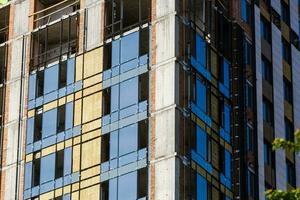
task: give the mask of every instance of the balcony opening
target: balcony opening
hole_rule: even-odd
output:
[[[139,26],[143,24],[148,22],[150,17],[150,0],[106,0],[105,5],[105,10],[104,23],[105,29],[104,34],[105,32],[105,38],[111,37],[115,35],[118,35],[131,29]]]
[[[34,31],[31,36],[31,60],[30,64],[31,66],[31,70],[34,70],[52,63],[57,62],[63,58],[68,59],[71,55],[76,53],[77,47],[78,31],[77,33],[78,27],[78,15],[73,15],[69,17],[59,21],[44,28]]]
[[[58,151],[56,154],[55,173],[55,177],[56,179],[61,177],[63,176],[64,158],[64,150],[60,150],[62,151]]]
[[[58,107],[58,112],[57,121],[58,119],[57,127],[57,131],[58,133],[64,131],[65,129],[65,116],[66,112],[65,109],[66,111],[65,107],[67,106],[63,105],[61,106]]]
[[[40,158],[36,159],[34,159],[33,162],[32,180],[32,183],[33,187],[38,186],[40,183]]]
[[[7,6],[5,7],[0,9],[0,44],[1,44],[7,41],[8,40],[9,24],[9,6]]]
[[[76,11],[80,8],[80,1],[78,0],[69,0],[65,1],[57,0],[35,0],[35,12],[31,17],[35,18],[34,19],[34,26],[35,28],[52,22],[59,19],[64,15],[68,15]]]
[[[34,122],[34,142],[41,140],[42,134],[42,115],[41,108],[38,108],[35,115]]]

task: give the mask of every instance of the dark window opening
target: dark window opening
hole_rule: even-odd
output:
[[[10,7],[8,6],[5,7],[0,9],[0,44],[1,44],[7,41],[8,40],[9,26],[9,17],[10,19],[9,15]]]
[[[109,198],[109,191],[108,193],[109,187],[109,183],[110,182],[106,181],[102,183],[101,184],[101,189],[100,187],[101,193],[100,191],[101,197],[100,195],[100,200],[108,200]]]
[[[0,47],[0,84],[4,83],[5,77],[6,66],[7,62],[7,45],[3,45],[5,46]]]
[[[65,107],[67,106],[63,105],[61,106],[58,107],[58,108],[57,125],[57,131],[58,133],[64,131],[65,129],[65,119],[66,111]]]
[[[56,154],[55,173],[55,177],[56,179],[61,177],[63,176],[64,164],[64,150],[60,150],[62,151],[58,151]]]
[[[264,163],[267,165],[272,167],[275,166],[275,155],[273,151],[272,150],[272,146],[269,142],[265,141],[264,142]]]
[[[261,17],[261,34],[262,38],[263,38],[270,43],[271,41],[271,26],[269,22],[262,16]]]
[[[294,140],[294,126],[292,122],[290,122],[290,120],[286,118],[284,119],[285,121],[285,132],[286,140],[293,142]]]
[[[293,88],[291,82],[285,78],[284,79],[283,81],[284,85],[284,99],[291,104],[293,103]]]
[[[67,76],[67,60],[64,60],[66,61],[62,61],[60,64],[59,69],[59,88],[62,88],[66,86]]]
[[[103,71],[110,69],[111,69],[112,65],[112,44],[111,42],[109,43],[104,45],[104,49],[103,64]]]
[[[263,118],[264,122],[265,122],[272,126],[273,128],[273,107],[272,103],[271,103],[265,98],[263,98]]]
[[[138,199],[145,197],[147,197],[148,189],[148,177],[147,168],[143,168],[143,169],[138,170],[138,185],[137,183],[138,189]]]
[[[37,80],[36,87],[36,97],[38,97],[43,96],[44,92],[44,71],[37,71],[37,75],[36,82]]]
[[[254,96],[253,91],[253,87],[247,80],[246,85],[246,103],[247,107],[251,109],[252,108],[254,107]]]
[[[63,197],[61,196],[57,197],[55,197],[54,200],[63,200]]]
[[[40,183],[40,158],[38,159],[34,159],[33,162],[32,180],[32,183],[33,187],[38,186]]]
[[[295,165],[291,162],[288,160],[286,160],[286,164],[287,168],[286,167],[287,173],[287,181],[291,186],[296,187],[296,178]]]
[[[289,64],[291,64],[291,47],[289,43],[283,38],[282,39],[282,47],[283,59]]]
[[[281,16],[283,21],[289,26],[290,24],[290,17],[289,6],[283,1],[281,1]]]
[[[43,122],[42,118],[43,119],[41,111],[41,108],[38,108],[36,114],[35,113],[34,124],[34,142],[41,140],[42,134],[42,120]]]
[[[148,144],[148,122],[147,120],[143,120],[138,123],[138,137],[139,141],[138,146],[139,144],[138,148],[140,149],[147,148]]]
[[[273,77],[272,66],[270,62],[269,62],[267,58],[265,58],[262,54],[262,76],[263,80],[265,80],[271,84],[272,86],[273,82]]]
[[[109,157],[110,153],[110,150],[109,152],[110,146],[110,134],[104,134],[106,135],[102,135],[101,140],[101,163],[108,161],[110,156]]]
[[[140,43],[139,48],[139,56],[141,56],[149,53],[149,29],[147,28],[140,30],[139,45]]]
[[[111,112],[111,88],[108,88],[104,90],[103,91],[102,95],[103,93],[102,104],[103,114],[104,116],[110,114]]]
[[[139,99],[140,103],[142,101],[148,100],[149,90],[149,78],[148,73],[145,73],[139,76]]]

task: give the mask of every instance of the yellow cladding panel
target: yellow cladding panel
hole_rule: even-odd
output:
[[[52,109],[57,107],[57,101],[57,100],[44,105],[43,108],[43,112],[45,112]]]
[[[33,160],[33,154],[32,153],[28,155],[26,155],[26,162],[29,162]]]
[[[81,188],[86,188],[93,185],[97,184],[101,181],[100,180],[99,176],[94,176],[96,177],[93,177],[89,179],[82,181],[81,180],[80,188],[83,189]]]
[[[82,136],[82,142],[84,142],[100,136],[101,134],[101,129],[97,129],[99,130],[92,131],[87,133],[83,135]]]
[[[47,148],[43,149],[42,150],[42,157],[50,154],[55,152],[55,147],[57,146],[54,145]]]
[[[70,199],[75,200],[79,200],[79,192],[77,191],[78,192],[73,192],[72,194],[72,198]]]
[[[73,160],[72,164],[73,166],[73,170],[71,171],[76,172],[80,170],[80,145],[77,145],[73,147]]]
[[[80,125],[81,123],[81,118],[82,104],[82,100],[80,99],[75,101],[74,110],[75,110],[74,115],[74,126]]]
[[[102,92],[97,92],[99,93],[96,93],[87,97],[83,98],[83,106],[84,110],[83,115],[83,123],[91,121],[100,117],[101,117],[102,105]]]
[[[87,96],[96,92],[101,91],[102,87],[102,83],[98,83],[100,84],[97,84],[88,88],[84,89],[83,92],[83,96]]]
[[[96,129],[101,127],[101,119],[96,119],[98,120],[95,120],[91,122],[87,123],[82,126],[82,133],[85,133]]]
[[[81,55],[77,57],[76,60],[76,71],[75,78],[76,82],[80,80],[82,80],[82,74],[83,66],[82,68],[83,64],[83,55]]]
[[[103,66],[103,49],[102,47],[97,49],[96,49],[85,54],[84,57],[84,78],[86,78],[94,75],[98,73],[102,72]]]
[[[102,81],[102,74],[98,74],[96,75],[91,77],[84,80],[83,85],[84,88],[94,85],[97,83],[103,82]]]
[[[59,99],[58,105],[60,106],[65,104],[66,102],[66,97],[63,97]]]
[[[28,118],[34,117],[35,115],[35,109],[34,109],[28,112]]]
[[[95,176],[100,174],[100,167],[98,166],[91,168],[81,172],[81,180],[82,180]],[[100,180],[98,176],[97,178]]]
[[[80,199],[88,200],[88,199],[92,200],[93,199],[99,199],[100,197],[100,185],[98,184],[92,187],[87,188],[80,191]],[[73,200],[73,198],[71,199]]]
[[[100,164],[100,138],[98,138],[93,140],[82,144],[82,148],[81,165],[81,169],[84,169],[95,166]]]
[[[71,94],[67,96],[67,103],[72,102],[74,100],[74,96],[75,95]]]
[[[63,195],[62,192],[62,188],[58,188],[60,189],[56,189],[55,192],[55,197],[58,197]]]
[[[51,192],[41,195],[39,199],[42,200],[46,200],[53,199],[54,195],[54,191],[51,191]]]

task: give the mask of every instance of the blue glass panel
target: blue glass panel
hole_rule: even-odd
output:
[[[71,195],[70,194],[66,194],[63,196],[63,200],[71,200]]]
[[[117,178],[115,178],[110,180],[109,181],[109,198],[107,199],[112,200],[117,200]]]
[[[70,58],[69,60],[68,58],[67,65],[67,85],[69,85],[73,83],[74,83],[75,71],[75,58]]]
[[[31,188],[32,176],[32,162],[29,162],[25,164],[25,171],[24,184],[24,188],[25,190]]]
[[[203,129],[198,126],[196,128],[196,137],[197,149],[197,153],[201,156],[206,160],[207,158],[207,136]]]
[[[73,126],[73,102],[68,103],[66,104],[65,125],[65,129],[67,130],[72,128]]]
[[[229,106],[225,104],[224,107],[224,128],[226,132],[230,132],[230,108]]]
[[[45,138],[49,136],[54,135],[56,133],[57,121],[57,108],[53,109],[44,113],[43,114],[42,134],[43,138]]]
[[[49,181],[54,180],[55,170],[55,155],[54,153],[47,156],[41,158],[41,174],[40,178],[41,183],[44,183]]]
[[[247,2],[246,1],[248,0],[241,0],[242,2],[242,19],[245,21],[247,21]]]
[[[139,46],[139,32],[134,32],[122,38],[121,39],[121,63],[123,63],[130,60],[134,58],[138,58]]]
[[[118,110],[119,108],[119,85],[114,85],[116,86],[112,86],[111,89],[111,112],[114,112]]]
[[[121,83],[120,86],[120,109],[127,107],[131,105],[139,103],[138,102],[138,77],[137,77],[130,79]]]
[[[31,74],[29,77],[29,81],[28,96],[28,100],[30,100],[35,99],[36,93],[35,95],[36,91],[36,72],[35,74]]]
[[[33,143],[34,126],[34,117],[30,118],[27,120],[26,138],[26,144],[30,144]]]
[[[45,69],[45,73],[44,88],[44,94],[46,94],[50,92],[54,91],[58,89],[58,74],[59,68],[58,70],[58,65],[54,65],[54,66]]]
[[[118,199],[121,200],[133,200],[137,199],[137,171],[135,171],[130,173],[119,177],[118,180]]]
[[[64,176],[71,174],[72,164],[72,149],[70,146],[68,149],[67,147],[64,151]]]
[[[196,81],[196,103],[199,108],[204,112],[206,112],[206,88],[202,81],[201,82],[198,78]]]
[[[231,179],[231,155],[229,151],[225,150],[225,174],[226,178]]]
[[[206,44],[203,38],[198,34],[196,36],[196,59],[201,66],[205,68],[206,68]]]
[[[223,67],[223,82],[225,87],[229,88],[229,77],[230,79],[229,74],[229,62],[225,59],[224,58]]]
[[[118,155],[118,131],[113,131],[115,132],[110,133],[110,146],[109,144],[110,148],[110,159],[116,158]]]
[[[207,180],[199,174],[197,174],[197,200],[207,200]]]
[[[137,150],[137,131],[138,133],[137,127],[138,129],[137,124],[134,124],[120,129],[119,134],[119,156],[121,156],[132,152]]]
[[[119,65],[120,61],[120,40],[116,40],[112,42],[112,59],[111,57],[112,61],[111,60],[112,67],[113,67],[117,65]]]

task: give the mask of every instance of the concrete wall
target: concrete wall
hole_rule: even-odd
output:
[[[22,87],[21,83],[24,79],[21,82],[21,71],[22,67],[25,67],[26,46],[24,46],[23,37],[18,37],[28,32],[28,26],[29,28],[28,20],[30,0],[19,2],[14,2],[11,6],[10,34],[10,38],[15,38],[9,45],[9,53],[7,69],[6,95],[5,112],[5,120],[3,141],[3,147],[2,174],[1,199],[10,200],[16,199],[16,197],[20,195],[18,193],[23,191],[20,187],[22,184],[22,179],[18,180],[19,176],[19,170],[21,169],[22,155],[22,151],[17,150],[23,146],[23,141],[24,131],[22,121],[23,119],[22,112],[24,108],[22,103],[20,102],[20,98],[24,91],[24,87]]]
[[[273,77],[274,111],[274,123],[275,137],[285,138],[284,112],[284,103],[283,80],[282,49],[281,36],[281,32],[272,22],[272,49],[273,71]],[[286,170],[285,153],[282,149],[275,152],[276,172],[276,185],[278,189],[285,190],[286,188]]]
[[[260,8],[256,6],[255,7],[255,16],[254,14],[255,20],[255,44],[256,72],[256,87],[257,109],[257,138],[258,160],[258,172],[259,178],[258,176],[259,188],[259,199],[264,199],[265,186],[264,167],[264,151],[263,153],[264,145],[263,120],[263,111],[262,98],[263,100],[262,93],[262,76],[261,71],[262,73],[261,64],[261,46],[260,13]]]
[[[150,147],[151,145],[150,178],[151,182],[150,189],[150,199],[160,199],[171,200],[179,199],[179,160],[176,156],[178,137],[178,128],[176,128],[177,114],[176,107],[179,103],[178,98],[179,87],[176,78],[179,72],[176,62],[176,51],[179,39],[177,34],[180,32],[177,30],[178,24],[175,14],[177,1],[173,0],[156,0],[151,3],[156,6],[154,10],[155,14],[154,19],[152,19],[153,24],[152,39],[152,56],[154,56],[151,68],[151,90],[152,94],[150,103],[151,109],[152,133]]]

